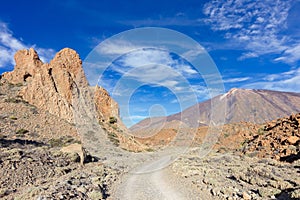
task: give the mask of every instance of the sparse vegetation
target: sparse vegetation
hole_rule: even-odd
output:
[[[120,141],[119,140],[118,136],[114,133],[112,132],[108,132],[108,138],[114,145],[119,146]]]
[[[117,118],[115,117],[110,117],[109,119],[109,123],[112,124],[118,123],[117,122]]]
[[[265,133],[265,132],[264,128],[259,128],[257,132],[258,135],[264,135]]]
[[[117,128],[118,130],[117,126],[111,126],[114,130],[118,131]]]
[[[62,136],[64,137],[57,138],[53,138],[48,141],[50,142],[48,142],[51,147],[61,147],[66,146],[70,144],[76,143],[81,144],[81,141],[77,140],[70,136]]]
[[[23,83],[19,83],[15,84],[9,82],[8,85],[10,88],[17,87],[22,87],[23,85]]]
[[[225,138],[229,137],[229,133],[224,133],[224,138]]]
[[[49,140],[49,143],[51,147],[62,147],[63,145],[63,141],[59,138],[53,138]]]
[[[14,116],[13,116],[8,117],[12,120],[17,120],[18,118]]]
[[[150,148],[148,148],[144,151],[150,152],[154,152],[154,149]]]
[[[23,135],[29,132],[28,130],[24,129],[20,129],[15,133],[18,135]]]
[[[9,99],[5,99],[4,102],[9,103],[21,103],[28,104],[28,102],[22,99],[18,98],[7,98]]]
[[[22,101],[20,99],[14,98],[10,98],[3,100],[8,103],[19,103]]]
[[[241,144],[241,146],[244,146],[245,144],[249,143],[249,139],[247,137]]]

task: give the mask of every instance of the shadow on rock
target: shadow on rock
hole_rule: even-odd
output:
[[[30,140],[16,139],[11,140],[7,139],[0,139],[0,147],[8,147],[16,145],[33,145],[39,147],[37,146],[42,146],[46,145],[44,143]]]
[[[280,160],[281,161],[292,163],[293,162],[300,159],[300,152],[296,153],[298,154],[294,154],[287,156],[281,157]]]

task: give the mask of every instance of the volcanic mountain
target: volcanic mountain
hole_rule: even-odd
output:
[[[166,117],[150,118],[145,119],[130,128],[131,132],[139,132],[146,129],[152,129],[156,127],[160,128],[165,127],[170,128],[170,126],[183,124],[189,127],[196,127],[209,125],[212,119],[214,123],[222,123],[226,124],[240,122],[249,122],[257,124],[263,123],[271,120],[289,115],[292,113],[300,112],[300,93],[284,92],[266,90],[244,89],[238,89],[234,88],[225,94],[217,96],[209,100],[197,104],[186,109],[181,112]]]

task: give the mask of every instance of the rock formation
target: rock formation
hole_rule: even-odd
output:
[[[108,92],[102,87],[96,86],[94,95],[96,108],[97,108],[98,114],[104,121],[109,121],[109,119],[116,118],[116,119],[119,118],[119,110],[117,102],[115,102],[115,100],[111,98]]]
[[[278,160],[284,161],[291,162],[300,158],[300,113],[294,114],[289,117],[281,118],[265,124],[262,128],[258,129],[257,133],[250,136],[246,138],[246,142],[244,150],[244,154],[254,154],[260,157],[269,157],[274,158]]]
[[[24,86],[20,92],[20,96],[25,100],[34,105],[70,122],[73,120],[72,103],[73,95],[78,95],[79,87],[87,87],[88,83],[85,77],[83,70],[81,66],[82,62],[78,54],[74,50],[66,48],[57,53],[53,60],[49,63],[44,63],[40,60],[38,55],[35,50],[31,48],[32,49],[18,51],[15,55],[16,66],[12,72],[7,72],[3,74],[3,78],[14,84],[24,84]]]
[[[7,72],[3,74],[3,78],[7,79],[11,84],[23,84],[24,86],[20,92],[20,96],[31,104],[48,111],[53,114],[70,122],[73,122],[72,101],[79,93],[80,88],[87,88],[88,84],[82,68],[82,62],[78,54],[73,49],[66,48],[57,53],[52,61],[48,64],[41,61],[36,51],[32,49],[18,51],[15,55],[16,66],[12,72]],[[97,112],[99,119],[108,122],[111,117],[119,119],[119,111],[118,104],[111,98],[109,94],[104,88],[96,86],[94,93],[94,99]]]
[[[19,93],[19,97],[31,104],[37,107],[71,123],[78,122],[76,118],[88,117],[81,120],[83,124],[82,125],[86,124],[86,120],[95,120],[94,123],[100,123],[101,129],[108,133],[108,138],[111,139],[109,136],[113,135],[113,142],[119,145],[123,148],[129,149],[133,151],[141,151],[143,147],[126,134],[127,129],[120,119],[119,114],[119,109],[118,105],[104,88],[97,86],[91,89],[85,76],[82,66],[82,62],[78,54],[73,49],[65,48],[58,52],[50,63],[43,63],[35,50],[31,48],[28,50],[20,50],[15,55],[16,66],[12,72],[6,72],[1,77],[12,84],[22,86]]]

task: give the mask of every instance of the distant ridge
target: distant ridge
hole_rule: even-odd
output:
[[[208,125],[212,114],[211,111],[211,105],[213,104],[215,108],[219,108],[221,110],[226,110],[224,114],[216,115],[216,119],[213,121],[224,121],[224,123],[249,122],[258,124],[273,120],[273,119],[280,118],[295,113],[300,112],[300,93],[284,92],[255,89],[240,89],[234,88],[224,94],[217,96],[209,100],[202,102],[190,107],[179,113],[171,115],[166,117],[162,117],[158,120],[153,118],[151,119],[148,118],[143,120],[129,129],[132,131],[136,131],[157,126],[162,126],[162,123],[170,129],[170,122],[177,122],[177,124],[181,122],[190,127]],[[195,113],[199,111],[199,114]]]

